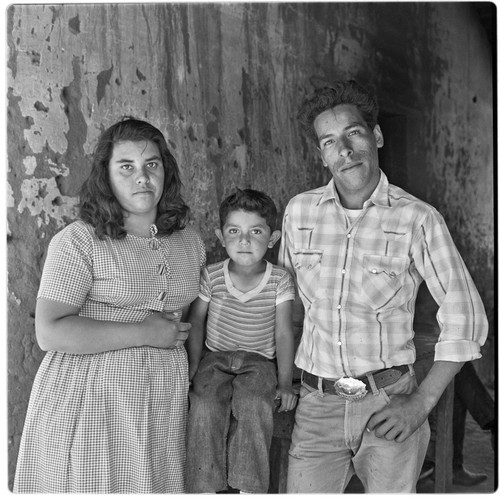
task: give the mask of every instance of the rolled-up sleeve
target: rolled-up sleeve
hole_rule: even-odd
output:
[[[481,357],[480,348],[485,342],[488,334],[488,322],[483,303],[469,272],[453,241],[443,218],[436,210],[432,209],[427,215],[419,227],[415,239],[413,257],[417,270],[426,282],[430,292],[439,306],[437,314],[437,320],[440,327],[440,334],[435,349],[435,361],[452,361],[459,362],[473,360]]]

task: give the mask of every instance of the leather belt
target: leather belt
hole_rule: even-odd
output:
[[[380,370],[372,373],[373,379],[377,388],[379,389],[385,387],[394,383],[404,374],[411,371],[409,365],[403,365],[401,366],[394,366],[387,369]],[[302,381],[314,389],[318,389],[318,382],[320,377],[303,370],[302,375]],[[323,392],[330,394],[337,394],[335,387],[334,389],[335,380],[330,380],[323,378],[322,381],[322,386]],[[356,379],[361,381],[365,384],[367,392],[372,392],[370,383],[366,375]]]

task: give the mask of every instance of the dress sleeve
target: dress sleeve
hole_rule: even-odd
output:
[[[54,236],[49,245],[38,294],[38,298],[42,298],[60,302],[73,306],[82,307],[93,282],[93,275],[92,252],[93,247],[91,235],[84,226],[77,223],[70,225]]]
[[[200,259],[200,268],[204,268],[206,265],[206,250],[205,245],[201,237],[198,233],[196,233],[197,237],[199,251]]]
[[[467,361],[476,359],[481,357],[480,348],[486,341],[488,330],[488,322],[483,304],[475,285],[454,243],[443,218],[436,210],[431,210],[422,223],[415,238],[412,255],[417,269],[424,279],[432,295],[439,307],[437,317],[440,329],[440,334],[435,349],[435,361]]]

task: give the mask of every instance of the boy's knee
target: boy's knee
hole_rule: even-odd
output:
[[[247,413],[248,415],[259,416],[272,416],[275,407],[274,402],[270,397],[263,396],[259,393],[248,393],[246,396],[239,397],[237,401],[233,400],[236,410],[243,414]]]
[[[190,400],[191,406],[198,406],[206,408],[213,406],[228,405],[228,400],[217,397],[212,393],[204,393],[198,393],[190,395]]]

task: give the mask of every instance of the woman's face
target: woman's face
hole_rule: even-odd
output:
[[[152,141],[123,141],[115,144],[109,164],[109,177],[112,191],[123,210],[131,215],[141,215],[156,214],[157,205],[163,193],[164,179],[164,168],[158,146]]]

